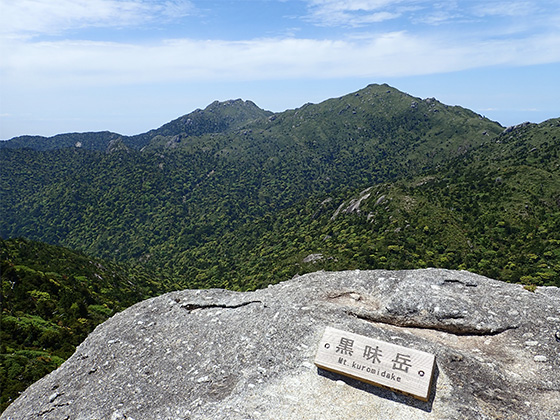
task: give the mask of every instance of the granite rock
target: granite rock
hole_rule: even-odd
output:
[[[560,419],[560,289],[542,286],[532,293],[519,285],[508,284],[463,271],[428,269],[424,270],[321,272],[305,275],[262,290],[244,293],[221,290],[188,290],[174,292],[136,304],[100,325],[61,367],[26,390],[1,416],[1,420],[45,419],[69,420],[118,419],[226,419],[230,420],[267,419],[544,419]],[[430,400],[424,403],[411,397],[319,369],[313,363],[318,344],[327,325],[437,355]]]

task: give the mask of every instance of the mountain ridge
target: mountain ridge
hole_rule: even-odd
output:
[[[269,114],[249,102],[235,101],[225,104],[215,103],[203,111],[196,112],[202,124],[202,135],[179,134],[188,118],[174,120],[172,136],[149,135],[151,143],[141,148],[130,148],[123,139],[108,155],[75,147],[42,152],[2,148],[4,165],[14,182],[4,181],[6,219],[0,224],[0,236],[9,237],[33,235],[31,239],[60,244],[105,257],[124,253],[118,242],[129,243],[130,229],[138,231],[136,243],[124,251],[128,257],[150,254],[150,248],[163,242],[155,237],[149,219],[164,216],[158,231],[164,237],[176,229],[183,232],[198,231],[204,225],[215,235],[268,212],[288,207],[315,194],[323,195],[339,189],[385,181],[436,165],[448,156],[461,154],[503,131],[501,126],[463,108],[446,106],[430,99],[421,103],[415,98],[387,86],[372,85],[349,95],[277,114]],[[117,236],[109,239],[102,229],[112,219],[118,220]],[[219,130],[232,129],[217,133],[209,114],[218,114]],[[28,177],[26,172],[31,169],[43,172],[42,179]],[[172,219],[164,215],[171,210],[180,219],[174,230]],[[209,190],[220,199],[212,201],[208,197]],[[226,111],[233,111],[241,118],[231,118]],[[151,204],[139,198],[143,193]],[[21,182],[19,194],[14,183]],[[148,237],[157,241],[150,247]],[[185,221],[185,217],[193,220],[193,225]]]
[[[147,145],[155,136],[184,134],[191,135],[199,135],[205,133],[218,133],[242,125],[260,117],[265,117],[271,115],[271,111],[266,111],[258,107],[251,101],[237,100],[214,101],[204,109],[197,109],[190,113],[184,115],[164,124],[159,128],[135,135],[128,136],[108,131],[63,133],[49,137],[28,135],[19,136],[0,142],[0,148],[30,148],[36,150],[51,150],[60,148],[71,147],[83,148],[89,150],[106,150],[110,142],[119,139],[128,147],[139,149]]]
[[[224,101],[215,101],[211,103],[204,109],[198,109],[165,123],[157,129],[153,129],[143,133],[128,136],[108,131],[63,133],[48,137],[28,135],[17,136],[0,142],[0,148],[32,148],[36,150],[49,150],[64,147],[81,147],[93,150],[105,150],[109,141],[121,138],[128,147],[141,148],[147,145],[155,136],[174,136],[184,134],[188,136],[222,132],[239,127],[247,123],[262,118],[271,117],[275,119],[283,114],[296,113],[317,105],[310,103],[305,104],[298,108],[274,113],[260,108],[250,100],[233,99]],[[386,84],[379,85],[372,84],[360,90],[337,98],[327,99],[319,104],[331,103],[343,100],[352,96],[358,96],[372,88],[380,91],[391,92],[396,92],[414,100],[460,109],[466,109],[461,107],[444,105],[434,98],[421,99],[399,91]],[[209,118],[209,114],[218,114],[223,113],[217,118]]]
[[[413,264],[443,266],[454,264],[500,278],[500,273],[488,273],[475,262],[477,258],[502,264],[505,255],[485,257],[462,246],[448,252],[442,244],[472,241],[475,233],[486,237],[468,212],[493,213],[486,223],[514,225],[518,235],[538,225],[541,216],[525,215],[524,206],[531,206],[550,219],[546,225],[555,226],[554,195],[555,182],[546,181],[546,201],[536,198],[534,177],[556,180],[554,161],[557,139],[555,122],[524,125],[506,129],[465,108],[445,105],[431,98],[421,100],[385,85],[371,85],[357,92],[276,114],[265,112],[251,102],[239,100],[215,103],[164,125],[158,133],[151,131],[147,145],[131,147],[122,139],[113,139],[108,150],[89,150],[74,147],[56,150],[0,149],[3,169],[10,176],[0,179],[2,192],[0,237],[22,237],[77,249],[95,256],[145,265],[156,271],[161,270],[193,287],[215,286],[253,288],[312,269],[345,269],[345,265],[378,268],[412,268]],[[414,232],[414,246],[398,235],[383,233],[400,219],[396,208],[365,222],[349,213],[329,222],[336,209],[368,187],[397,183],[406,210],[413,201],[432,208],[435,218],[445,215],[455,221],[446,230],[420,210],[413,216],[438,238],[427,242],[420,231]],[[512,282],[526,276],[537,284],[548,283],[558,269],[549,268],[536,277],[538,259],[506,276]],[[404,193],[425,177],[433,177],[439,181],[425,185],[434,197],[417,197]],[[311,265],[301,263],[302,253],[317,254],[325,250],[330,257]],[[500,207],[478,204],[490,194],[500,194],[500,205],[509,210],[499,217]],[[447,183],[469,202],[450,202]],[[538,235],[513,248],[536,247]],[[506,159],[511,168],[506,176],[495,162]],[[355,230],[353,236],[333,235],[333,230]],[[362,208],[375,209],[372,197],[362,202]],[[447,207],[467,212],[456,217]],[[371,244],[370,235],[386,238]],[[503,155],[517,141],[514,154]],[[349,239],[359,252],[347,250]],[[260,249],[261,257],[253,254],[251,245]],[[320,237],[337,237],[337,241],[321,241]],[[299,227],[295,230],[287,224],[290,219]],[[323,249],[336,243],[340,249]],[[412,250],[400,256],[397,249]],[[480,245],[484,251],[493,240]],[[469,231],[465,237],[453,232]],[[551,264],[548,256],[541,264]],[[484,226],[490,232],[496,226]],[[370,248],[356,244],[360,240]]]

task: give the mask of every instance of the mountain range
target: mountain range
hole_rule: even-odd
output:
[[[82,323],[86,332],[115,311],[143,298],[176,289],[221,287],[236,290],[251,290],[317,270],[440,268],[462,269],[505,281],[536,285],[560,285],[560,118],[506,128],[467,109],[411,96],[387,85],[371,85],[357,92],[278,113],[266,112],[250,101],[236,100],[213,103],[148,132],[131,137],[109,132],[61,134],[53,137],[23,136],[0,143],[0,231],[3,253],[2,291],[3,321],[9,314],[13,331],[39,327],[35,340],[9,338],[11,344],[1,352],[6,355],[45,348],[40,336],[48,330],[53,337]],[[40,268],[51,260],[61,261],[65,258],[92,261],[54,269]],[[94,264],[112,268],[119,281],[106,283],[107,275]],[[82,287],[89,291],[86,299],[62,291]],[[53,356],[67,357],[63,350],[47,347]],[[57,308],[58,316],[49,317],[45,308]]]
[[[20,137],[1,143],[2,190],[0,237],[7,238],[21,237],[72,248],[96,257],[135,264],[156,272],[178,286],[253,288],[319,268],[411,268],[418,265],[459,267],[509,281],[544,282],[557,281],[557,255],[554,241],[558,212],[558,119],[506,128],[462,107],[445,105],[433,98],[419,99],[386,85],[371,85],[355,93],[279,113],[264,111],[250,101],[236,100],[213,103],[144,134],[128,137],[108,132],[59,135],[51,138]],[[310,266],[302,261],[309,254],[325,254]],[[336,209],[353,200],[359,201],[344,212]]]

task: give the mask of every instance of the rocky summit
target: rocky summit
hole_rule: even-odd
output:
[[[560,419],[560,288],[540,286],[533,291],[463,271],[427,269],[407,271],[372,271],[316,272],[257,291],[243,293],[217,289],[176,291],[136,304],[100,325],[61,367],[26,390],[2,415],[1,420],[46,419],[90,420],[97,419],[222,419],[235,420],[256,419]],[[435,365],[429,398],[426,402],[315,367],[314,361],[320,341],[327,326],[435,355]]]

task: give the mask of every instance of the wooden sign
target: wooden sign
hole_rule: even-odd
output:
[[[373,339],[349,332],[327,327],[319,345],[315,363],[320,368],[334,372],[365,382],[410,395],[423,401],[428,401],[435,362],[435,356],[428,353],[397,345]]]

